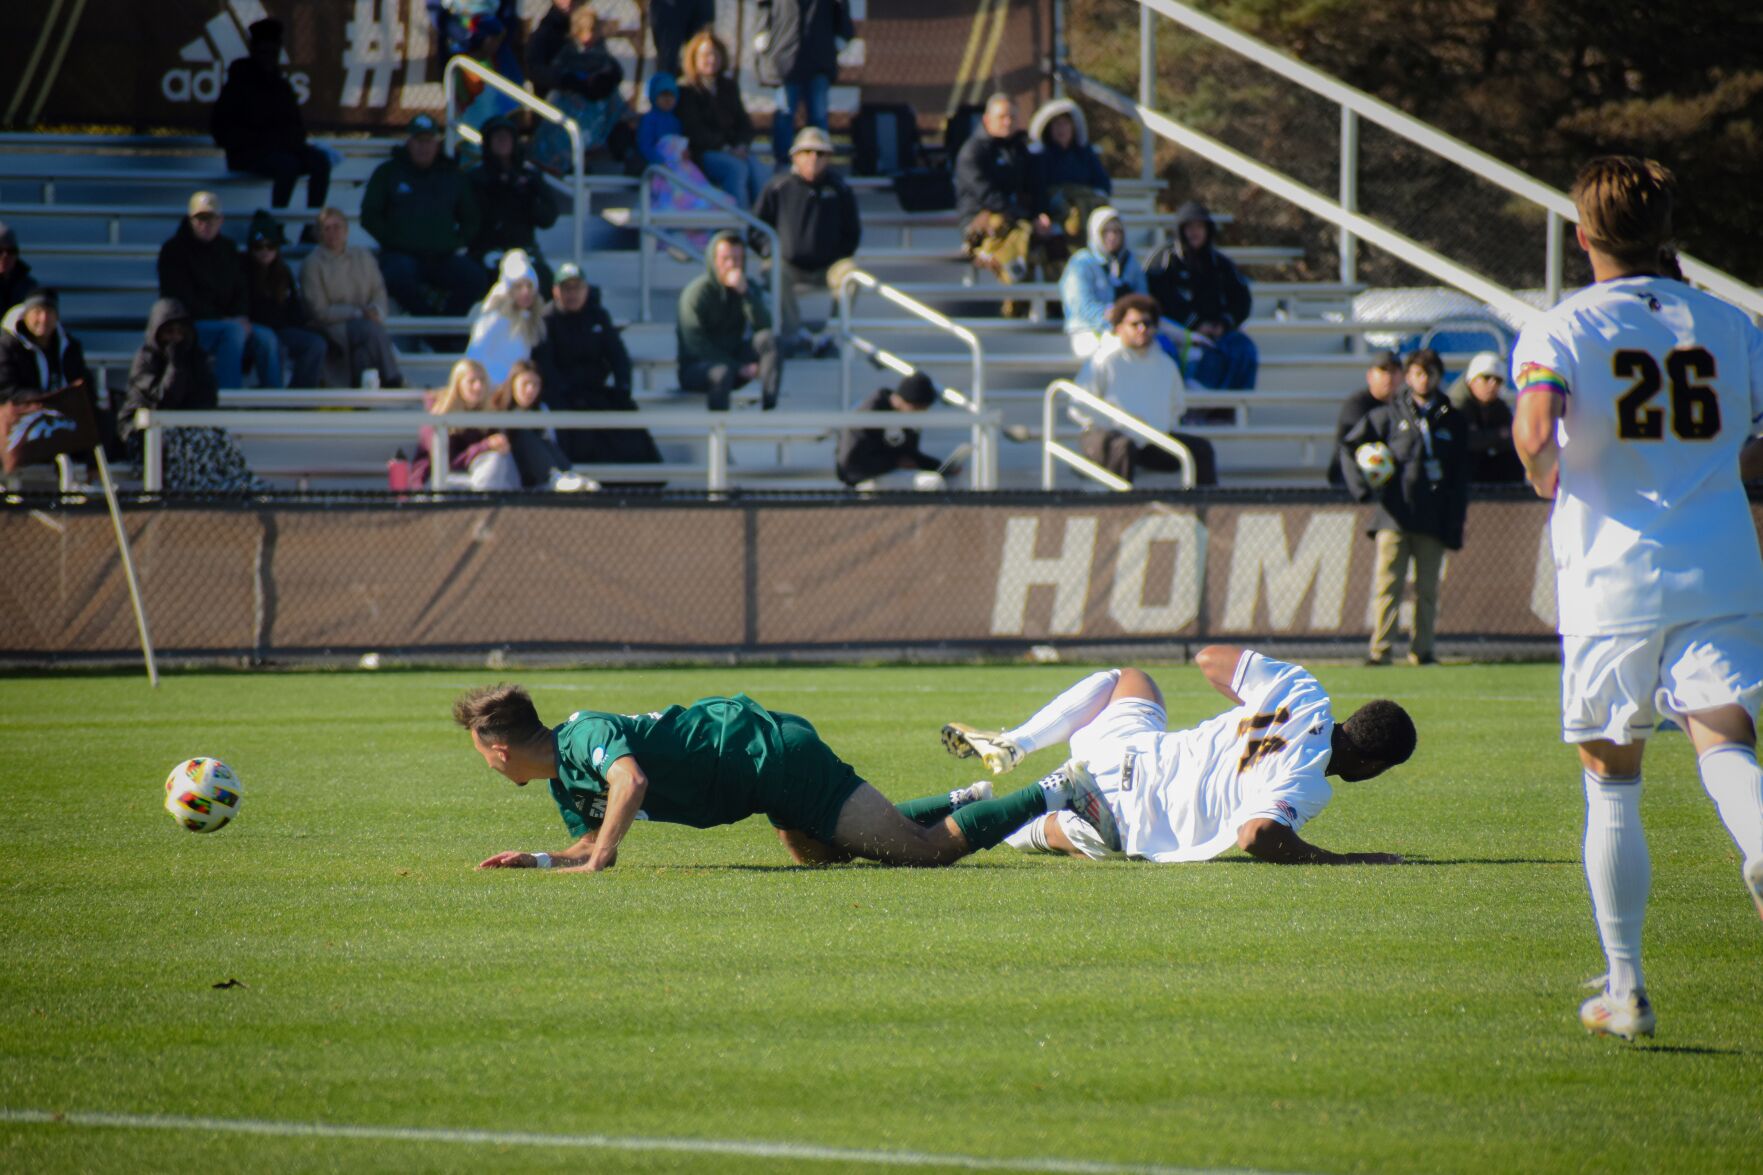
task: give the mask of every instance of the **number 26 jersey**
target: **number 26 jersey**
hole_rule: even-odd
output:
[[[1763,611],[1763,567],[1756,527],[1738,471],[1739,451],[1763,418],[1763,335],[1740,309],[1678,281],[1650,275],[1599,281],[1531,322],[1522,332],[1512,356],[1517,394],[1562,396],[1560,477],[1551,524],[1560,633],[1578,636],[1651,630],[1696,620]]]

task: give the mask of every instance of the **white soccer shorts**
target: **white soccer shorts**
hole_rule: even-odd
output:
[[[1682,726],[1685,715],[1726,705],[1740,705],[1755,719],[1763,700],[1763,613],[1691,622],[1648,633],[1563,637],[1562,709],[1564,742],[1579,743],[1602,739],[1622,744],[1646,740],[1662,715]]]

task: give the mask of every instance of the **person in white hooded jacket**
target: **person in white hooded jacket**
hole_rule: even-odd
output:
[[[1107,317],[1116,300],[1129,293],[1147,294],[1146,274],[1126,243],[1126,232],[1118,211],[1108,205],[1094,210],[1087,219],[1087,247],[1072,255],[1059,282],[1065,332],[1077,358],[1088,359],[1113,332]]]
[[[1216,460],[1212,444],[1204,437],[1172,430],[1185,411],[1185,385],[1179,367],[1155,341],[1160,314],[1157,302],[1148,295],[1132,293],[1115,300],[1107,316],[1113,332],[1082,367],[1074,381],[1103,400],[1156,429],[1163,430],[1188,449],[1193,459],[1197,486],[1216,485]],[[1129,483],[1138,467],[1165,473],[1179,468],[1179,460],[1167,451],[1139,440],[1125,430],[1109,427],[1074,405],[1069,415],[1084,428],[1079,444],[1086,457]]]
[[[502,385],[516,361],[531,358],[534,347],[546,337],[542,315],[545,305],[539,293],[536,270],[524,250],[514,249],[503,255],[498,280],[474,312],[470,338],[465,354],[483,365],[492,386]]]

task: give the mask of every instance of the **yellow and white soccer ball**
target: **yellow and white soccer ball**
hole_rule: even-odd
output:
[[[1375,490],[1389,483],[1396,471],[1396,463],[1392,452],[1387,444],[1380,440],[1360,445],[1354,452],[1355,464],[1368,485]]]
[[[193,832],[211,832],[225,826],[236,814],[242,802],[240,783],[232,769],[216,758],[199,757],[187,760],[173,769],[165,783],[165,809],[179,825]]]

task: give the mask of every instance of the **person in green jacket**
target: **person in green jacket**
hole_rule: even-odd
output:
[[[782,360],[762,290],[750,280],[745,270],[745,247],[738,233],[726,230],[713,237],[706,259],[706,272],[683,288],[678,303],[677,341],[680,386],[687,391],[706,392],[710,410],[727,411],[733,391],[758,378],[763,410],[775,408],[782,376]]]
[[[388,291],[407,314],[464,315],[489,286],[489,276],[466,250],[479,231],[481,213],[471,184],[454,159],[442,152],[435,119],[421,113],[409,122],[407,141],[372,173],[362,200],[359,223],[380,244],[379,264]]]
[[[529,693],[516,684],[470,690],[455,701],[453,718],[471,734],[473,747],[491,769],[519,786],[544,778],[573,843],[555,853],[503,851],[481,862],[478,868],[535,868],[597,873],[613,866],[625,836],[637,820],[673,823],[701,829],[733,824],[759,813],[768,817],[794,862],[811,866],[863,858],[890,865],[940,866],[1001,843],[1006,836],[1051,811],[1073,810],[1114,835],[1111,814],[1087,769],[1075,760],[1036,783],[996,799],[987,781],[894,805],[837,756],[805,718],[766,708],[744,695],[708,698],[636,716],[579,710],[554,728],[542,723]]]

